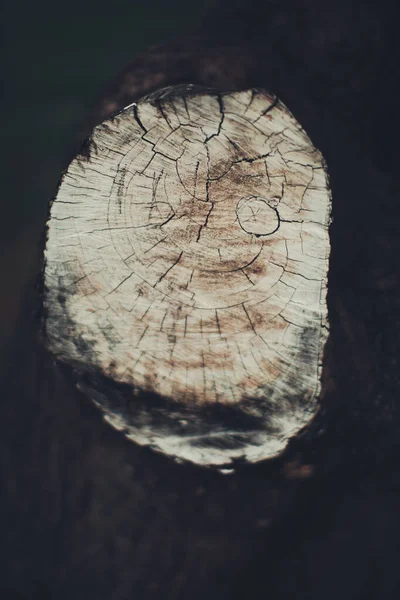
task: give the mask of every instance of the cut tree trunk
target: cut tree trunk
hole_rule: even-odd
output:
[[[104,421],[91,399],[100,403],[113,390],[112,417],[124,411],[135,380],[114,383],[121,363],[112,369],[113,339],[118,347],[122,334],[115,337],[110,322],[109,339],[84,339],[80,303],[91,282],[100,283],[93,263],[93,275],[75,260],[64,262],[62,280],[48,281],[48,290],[56,290],[68,280],[68,268],[79,277],[69,279],[69,295],[53,298],[41,286],[29,290],[13,344],[0,400],[2,494],[0,496],[3,598],[62,600],[242,600],[243,598],[285,600],[398,600],[400,587],[399,568],[400,500],[400,203],[398,190],[399,78],[396,76],[399,45],[397,7],[392,0],[235,0],[210,13],[198,35],[190,35],[139,56],[102,95],[85,128],[87,134],[117,109],[121,109],[157,89],[178,84],[196,84],[219,90],[270,89],[291,109],[329,165],[334,220],[330,228],[330,252],[327,305],[329,310],[329,337],[324,352],[320,409],[304,431],[295,436],[278,456],[254,463],[232,460],[235,472],[228,476],[187,461],[178,464],[171,457],[131,441]],[[45,297],[52,321],[64,302],[74,320],[38,340]],[[85,176],[106,149],[93,147],[88,160],[86,145],[80,162],[78,186],[92,187]],[[49,252],[55,229],[79,228],[79,219],[50,220]],[[213,222],[204,215],[196,223],[200,243]],[[66,203],[94,201],[90,190],[82,198],[63,198]],[[75,259],[78,243],[71,230],[70,258]],[[62,204],[59,194],[52,208],[76,209],[72,204]],[[156,414],[156,394],[146,406],[148,414]],[[115,186],[130,186],[129,180],[116,177]],[[107,244],[117,232],[102,231]],[[128,311],[136,297],[125,295]],[[241,165],[254,171],[258,161]],[[94,323],[99,317],[96,306],[91,314]],[[123,115],[108,123],[111,130]],[[206,137],[216,133],[215,122]],[[119,219],[118,201],[112,207]],[[114,254],[119,269],[122,258]]]
[[[45,344],[55,357],[76,367],[78,386],[104,410],[106,420],[135,442],[198,464],[229,467],[235,459],[252,462],[274,456],[316,414],[327,325],[326,297],[329,244],[330,195],[323,158],[285,106],[269,94],[256,90],[215,94],[190,87],[170,88],[136,103],[94,129],[84,159],[79,155],[69,166],[51,208],[45,255]]]

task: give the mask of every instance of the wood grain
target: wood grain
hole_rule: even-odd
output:
[[[79,385],[104,411],[106,420],[137,443],[200,464],[225,466],[238,457],[252,462],[274,456],[315,415],[320,387],[320,372],[328,329],[326,300],[331,200],[325,162],[297,121],[275,96],[260,90],[218,94],[189,86],[177,86],[158,92],[130,106],[94,129],[85,158],[74,158],[64,177],[49,216],[45,271],[46,345],[61,360],[88,374],[95,372],[110,382],[129,385],[128,397],[122,409],[113,392],[80,380]],[[158,395],[157,404],[148,394]]]

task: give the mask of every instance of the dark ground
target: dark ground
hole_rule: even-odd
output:
[[[400,338],[400,202],[397,179],[400,88],[398,73],[399,44],[395,1],[263,1],[253,0],[228,4],[208,17],[198,33],[141,56],[105,91],[92,111],[89,97],[141,49],[129,32],[138,8],[129,3],[130,17],[114,19],[115,6],[100,14],[98,4],[77,20],[77,11],[67,10],[63,39],[52,15],[47,28],[52,42],[47,44],[34,28],[35,16],[24,14],[26,30],[17,27],[16,39],[33,40],[24,52],[15,40],[9,46],[10,96],[14,111],[3,125],[10,133],[9,172],[19,177],[8,189],[14,198],[6,203],[3,238],[10,248],[12,224],[23,211],[26,231],[39,231],[64,160],[72,153],[83,113],[88,114],[83,131],[110,111],[161,85],[188,82],[225,88],[267,87],[283,100],[325,156],[331,176],[333,199],[332,250],[328,295],[331,335],[325,364],[322,409],[317,421],[279,459],[252,467],[241,466],[234,477],[226,477],[194,467],[178,465],[127,442],[103,423],[96,411],[75,390],[68,373],[37,348],[35,312],[41,302],[30,288],[17,333],[8,345],[5,364],[8,372],[2,393],[0,453],[3,488],[0,509],[3,551],[1,582],[5,598],[109,599],[264,598],[391,600],[400,597],[400,448],[399,444]],[[21,280],[38,269],[33,257],[38,234],[27,235],[21,226],[13,255],[30,264]],[[56,90],[50,102],[51,78],[35,79],[31,72],[46,58],[50,73],[58,74]],[[103,63],[95,56],[109,34],[121,50]],[[75,42],[87,31],[101,31],[86,53],[75,49]],[[75,109],[53,108],[67,105],[65,75],[70,68],[70,98],[82,93]],[[145,24],[157,14],[147,3],[141,29],[145,41]],[[36,113],[29,96],[47,108]],[[38,200],[36,218],[27,190]],[[172,33],[188,31],[182,19]],[[67,123],[56,130],[61,114]]]

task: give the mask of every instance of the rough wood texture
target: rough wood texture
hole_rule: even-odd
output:
[[[274,90],[296,116],[328,163],[333,202],[328,298],[330,329],[324,362],[321,409],[304,434],[293,439],[279,458],[238,466],[230,477],[192,464],[178,464],[170,458],[130,442],[101,419],[101,414],[76,387],[69,371],[38,346],[36,315],[42,300],[29,286],[24,313],[14,340],[0,401],[0,464],[2,480],[0,503],[2,598],[24,600],[180,600],[263,599],[284,600],[395,600],[399,599],[400,478],[400,212],[398,170],[400,80],[397,76],[399,47],[397,4],[391,0],[326,0],[237,0],[226,3],[226,12],[209,14],[203,29],[214,37],[194,41],[191,36],[137,58],[96,107],[94,120],[99,123],[106,117],[111,103],[122,108],[154,89],[178,83],[196,83],[225,89],[263,87]],[[222,46],[228,39],[233,47],[229,57]]]
[[[95,129],[87,149],[89,159],[76,158],[69,167],[51,209],[45,257],[46,344],[57,357],[89,373],[92,368],[112,382],[132,385],[130,397],[123,409],[112,392],[78,384],[105,412],[106,420],[136,442],[200,464],[227,465],[232,459],[259,460],[275,455],[315,414],[320,386],[320,374],[327,331],[326,297],[329,244],[330,196],[323,159],[287,108],[270,94],[255,90],[220,95],[178,86],[136,103]],[[157,403],[148,393],[162,397]]]

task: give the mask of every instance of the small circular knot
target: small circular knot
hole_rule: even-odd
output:
[[[245,232],[257,236],[255,237],[270,235],[277,231],[280,225],[280,220],[278,210],[271,206],[266,199],[258,196],[249,196],[240,200],[237,205],[236,210],[238,221],[240,226]]]

